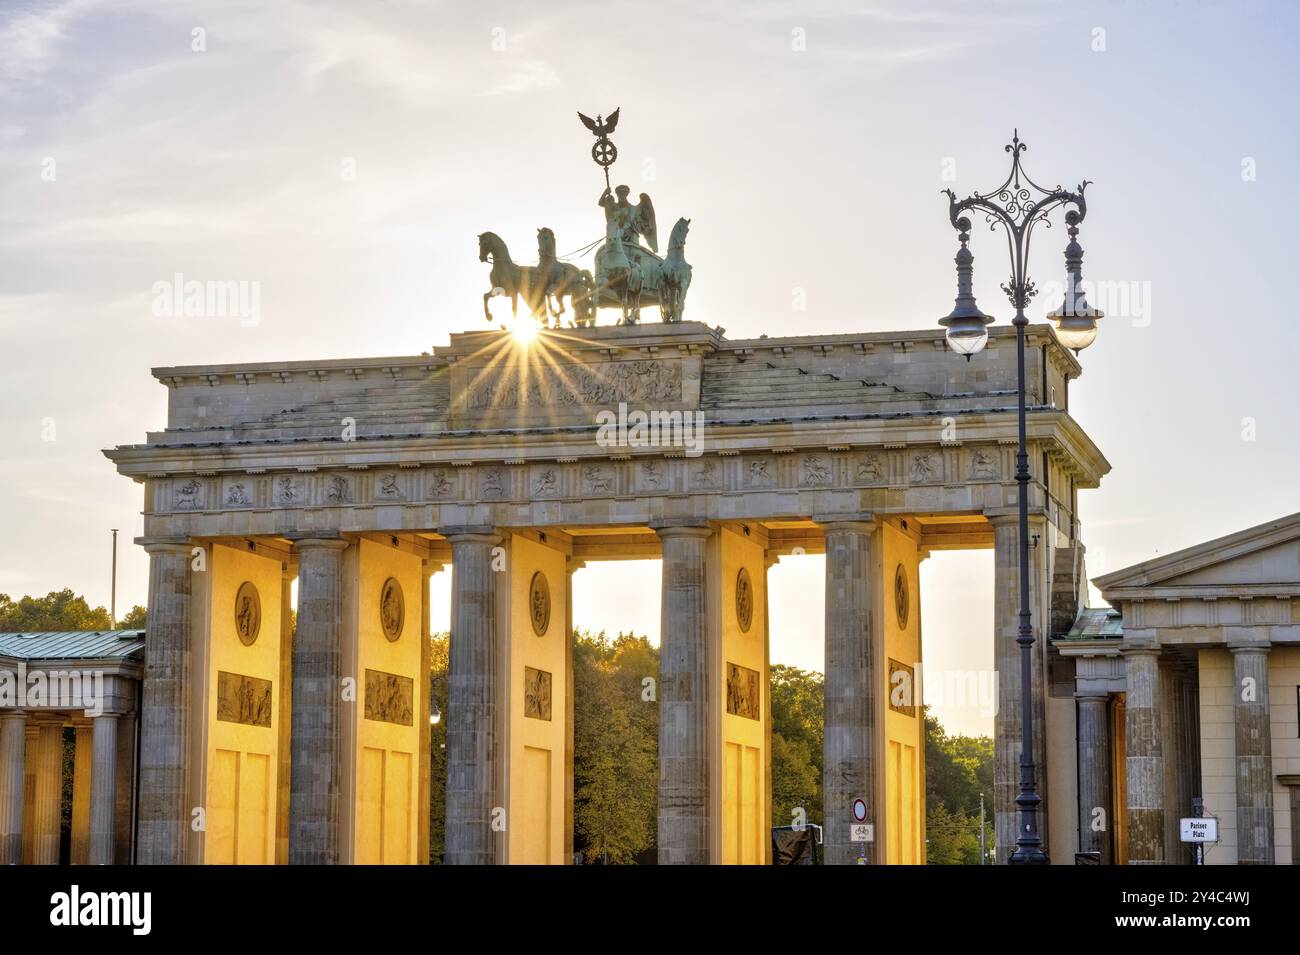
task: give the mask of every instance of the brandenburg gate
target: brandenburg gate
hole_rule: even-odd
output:
[[[1030,688],[1020,686],[1017,661],[1016,356],[1012,329],[994,329],[988,347],[968,363],[947,349],[942,329],[737,340],[696,321],[638,324],[634,310],[619,325],[540,331],[527,342],[505,331],[465,332],[422,356],[159,368],[153,374],[168,390],[167,427],[106,455],[144,490],[144,546],[150,560],[147,655],[143,689],[138,861],[150,863],[416,863],[427,860],[429,803],[429,576],[449,564],[452,577],[445,860],[454,863],[565,863],[572,859],[573,730],[571,574],[589,560],[662,559],[661,593],[630,592],[626,599],[662,601],[661,664],[654,683],[659,716],[658,853],[660,863],[765,863],[771,855],[767,568],[789,553],[825,553],[825,861],[924,862],[924,738],[920,706],[893,691],[910,686],[921,661],[919,564],[935,549],[994,549],[994,642],[998,683],[995,808],[1000,856],[1014,844],[1019,694],[1032,693],[1047,845],[1068,859],[1077,822],[1074,699],[1053,695],[1053,651],[1042,633],[1060,583],[1082,587],[1077,492],[1097,486],[1110,466],[1069,413],[1070,385],[1082,368],[1046,325],[1028,329],[1031,586],[1037,657]],[[854,800],[864,800],[871,841],[851,842]],[[609,198],[610,246],[619,244],[617,206]]]

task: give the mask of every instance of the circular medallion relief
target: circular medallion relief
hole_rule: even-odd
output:
[[[254,644],[260,632],[261,616],[260,596],[256,587],[251,581],[246,581],[238,588],[235,600],[234,615],[235,627],[240,640],[246,647]]]
[[[747,568],[741,567],[737,576],[735,588],[735,605],[737,621],[741,631],[747,633],[752,623],[754,604],[754,595],[751,579]]]
[[[910,600],[907,577],[902,564],[897,565],[894,586],[895,607],[899,628],[906,628],[909,616]]]
[[[390,642],[395,642],[400,638],[404,621],[404,597],[400,583],[394,578],[388,578],[384,583],[381,591],[379,612],[381,624],[384,635]]]
[[[536,635],[544,636],[548,629],[551,611],[551,602],[548,582],[544,574],[539,570],[532,576],[529,592],[529,611],[532,627]]]

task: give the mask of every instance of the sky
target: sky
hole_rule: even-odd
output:
[[[1090,180],[1084,270],[1107,317],[1071,392],[1071,411],[1114,465],[1100,489],[1080,494],[1088,570],[1093,576],[1299,510],[1294,236],[1290,174],[1300,166],[1293,91],[1300,86],[1294,42],[1300,14],[1291,2],[960,0],[597,3],[401,2],[6,0],[0,7],[0,462],[0,593],[42,593],[67,586],[108,605],[110,527],[122,528],[118,607],[146,602],[147,557],[129,541],[141,531],[141,488],[116,474],[100,449],[137,441],[164,424],[166,391],[148,372],[161,365],[416,354],[483,323],[476,234],[490,229],[530,260],[537,227],[551,226],[562,254],[600,236],[602,179],[575,113],[621,111],[615,178],[651,195],[661,223],[692,218],[687,257],[695,269],[687,318],[723,326],[730,337],[929,328],[952,308],[954,243],[941,188],[966,194],[1001,182],[1013,128],[1029,146],[1025,168],[1046,186]],[[921,578],[927,659],[960,669],[990,666],[991,558],[977,553],[932,556]],[[773,660],[821,667],[818,558],[806,557],[773,570]],[[656,570],[627,564],[585,568],[574,584],[580,625],[655,632],[658,597],[630,606],[626,596]],[[258,320],[155,315],[153,286],[175,277],[257,283]],[[979,303],[1006,322],[1004,248],[978,230],[972,242]],[[1061,281],[1061,227],[1038,235],[1030,270],[1042,286]],[[981,715],[962,711],[940,717],[968,732],[992,723]],[[1056,303],[1041,295],[1030,318]]]

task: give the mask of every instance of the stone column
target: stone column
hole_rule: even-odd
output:
[[[1079,694],[1076,698],[1078,710],[1078,783],[1080,852],[1099,852],[1101,864],[1109,865],[1112,861],[1111,835],[1113,831],[1112,811],[1109,695],[1104,694],[1092,695]]]
[[[1234,665],[1233,709],[1235,732],[1237,853],[1239,865],[1274,865],[1273,776],[1269,700],[1268,645],[1256,645],[1247,647],[1230,647]]]
[[[33,796],[33,865],[55,865],[59,863],[63,752],[63,728],[61,723],[51,721],[38,724],[35,760],[35,784]]]
[[[191,643],[190,638],[191,591],[190,569],[191,545],[172,542],[145,542],[143,547],[150,556],[149,598],[144,677],[142,682],[138,841],[138,864],[183,864],[189,829],[190,807],[186,794]]]
[[[1130,865],[1164,864],[1165,860],[1164,801],[1164,757],[1162,739],[1162,692],[1158,645],[1133,645],[1122,647],[1122,653],[1126,664],[1127,814],[1128,855]]]
[[[1288,788],[1291,831],[1291,865],[1300,865],[1300,774],[1278,775],[1278,782]]]
[[[1017,513],[990,515],[995,540],[994,659],[998,696],[995,720],[995,762],[994,789],[996,864],[1005,864],[1016,845],[1019,828],[1016,799],[1020,789],[1021,721],[1021,649],[1017,641],[1021,606],[1019,575],[1019,522]],[[1034,701],[1033,730],[1036,791],[1040,798],[1038,814],[1039,832],[1044,851],[1050,851],[1047,813],[1045,693],[1043,667],[1044,653],[1041,600],[1043,592],[1040,578],[1046,546],[1040,523],[1038,548],[1030,540],[1030,607],[1035,643],[1032,649],[1031,686]],[[1030,533],[1035,533],[1035,519],[1031,514]]]
[[[296,575],[294,563],[286,561],[282,565],[281,586],[280,653],[279,678],[276,686],[278,729],[277,748],[276,835],[275,865],[288,865],[292,765],[293,663],[293,624],[292,583]]]
[[[871,521],[825,523],[825,600],[824,765],[823,788],[824,812],[824,860],[826,864],[853,864],[864,853],[870,865],[879,862],[879,840],[858,844],[850,841],[854,799],[861,798],[867,803],[867,820],[879,835],[876,777],[883,765],[876,750],[876,638],[872,626],[872,576],[875,571],[878,523]]]
[[[299,564],[299,602],[293,658],[289,841],[288,860],[290,864],[330,865],[339,863],[341,847],[339,828],[340,764],[341,643],[343,631],[343,558],[349,542],[336,538],[303,539],[295,543]]]
[[[117,714],[102,714],[93,718],[93,730],[88,862],[92,865],[109,865],[114,863],[117,766]]]
[[[713,530],[708,526],[655,526],[662,543],[662,583],[659,699],[658,864],[709,864],[712,823],[709,798],[710,706],[712,665],[707,614],[706,551]]]
[[[136,737],[137,717],[133,712],[119,716],[117,733],[118,741],[115,822],[115,852],[114,865],[132,864],[135,827],[136,764]]]
[[[89,865],[90,810],[93,782],[93,745],[92,738],[93,722],[75,722],[73,726],[75,737],[73,768],[70,838],[71,843],[67,861],[72,865]]]
[[[430,578],[442,567],[439,562],[425,558],[421,563],[420,681],[416,688],[417,711],[415,717],[420,728],[419,736],[418,777],[417,862],[422,865],[430,864],[429,836],[431,799],[431,726],[430,721],[431,699],[431,637]]]
[[[445,863],[450,864],[494,864],[501,858],[502,840],[493,830],[493,811],[501,805],[497,765],[503,743],[498,737],[499,705],[505,691],[497,634],[497,575],[492,566],[492,550],[502,539],[491,527],[456,528],[440,531],[451,541],[453,570],[452,617],[448,687]]]
[[[22,861],[25,779],[25,758],[27,713],[20,708],[0,712],[0,865],[19,865]]]

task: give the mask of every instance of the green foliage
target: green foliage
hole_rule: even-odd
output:
[[[16,601],[4,594],[0,594],[0,631],[7,632],[94,630],[111,630],[112,622],[107,610],[102,607],[91,608],[83,597],[66,588],[64,590],[51,592],[44,597],[25,596]]]
[[[925,713],[926,808],[927,862],[934,865],[955,864],[979,864],[979,809],[981,792],[988,799],[992,792],[994,748],[990,737],[949,736],[928,709]],[[992,847],[992,803],[986,805],[986,841]]]
[[[823,820],[822,794],[824,703],[824,682],[821,674],[774,663],[770,668],[772,732],[772,826],[789,826],[795,822],[794,811],[801,807],[806,814],[805,822],[821,824]]]
[[[135,604],[127,614],[118,620],[117,625],[118,629],[145,629],[147,621],[147,611],[145,607]]]
[[[448,683],[450,639],[448,632],[431,635],[431,655],[430,662],[433,696],[442,718],[430,727],[430,817],[429,836],[431,864],[441,864],[445,849],[446,769],[446,753],[448,698]],[[427,718],[427,714],[417,714],[417,718]]]
[[[658,678],[658,651],[645,637],[621,633],[611,641],[603,631],[595,635],[579,630],[574,633],[573,675],[574,686],[574,848],[589,860],[624,865],[652,855],[657,845],[658,705],[644,680]]]

